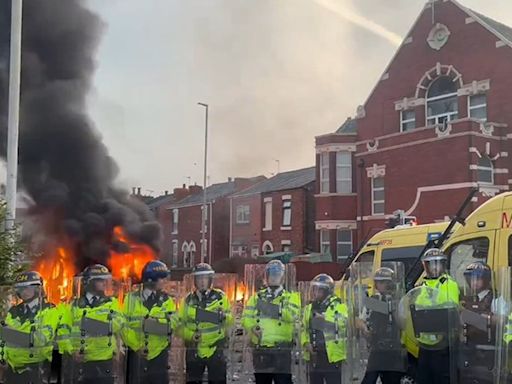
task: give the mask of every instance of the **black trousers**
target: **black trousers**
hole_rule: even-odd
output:
[[[272,384],[273,381],[276,384],[292,384],[291,365],[291,350],[289,346],[285,346],[283,347],[275,347],[269,348],[261,347],[253,350],[253,363],[255,380],[256,384]]]
[[[128,355],[128,376],[127,380],[128,384],[137,384],[141,383],[146,384],[169,384],[169,350],[165,349],[157,356],[154,359],[148,360],[142,357],[136,352],[129,350]]]
[[[117,378],[116,377],[117,372],[114,371],[113,360],[100,361],[80,362],[75,361],[70,357],[66,357],[63,363],[62,376],[63,377],[62,384],[74,384],[78,383],[83,384],[114,384]]]
[[[258,384],[292,384],[292,378],[291,374],[266,373],[256,373],[254,374],[255,378],[255,383]]]
[[[420,347],[419,351],[417,376],[416,380],[418,384],[445,384],[456,383],[456,360],[451,351],[450,348],[446,348],[438,350],[425,349]]]
[[[44,363],[33,364],[29,364],[24,367],[20,372],[13,371],[11,367],[7,366],[4,383],[7,384],[47,384],[50,380],[51,366],[50,362],[42,362]]]
[[[361,383],[362,384],[376,384],[378,379],[380,378],[382,384],[400,384],[401,379],[404,373],[400,372],[393,372],[391,371],[387,372],[383,371],[379,372],[373,371],[367,371]]]
[[[226,361],[222,349],[217,348],[216,352],[209,359],[203,359],[198,357],[195,349],[187,349],[186,354],[186,380],[187,384],[202,384],[203,380],[202,380],[206,367],[208,370],[208,384],[225,384],[227,379],[226,376]]]
[[[310,384],[332,384],[342,384],[342,367],[341,363],[337,364],[333,364],[329,363],[326,350],[321,350],[312,356],[312,360],[309,365],[309,374]]]

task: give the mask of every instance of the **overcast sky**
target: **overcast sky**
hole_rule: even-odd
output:
[[[121,168],[120,182],[127,187],[141,186],[146,193],[157,194],[189,181],[202,184],[202,169],[204,136],[204,110],[195,103],[199,101],[210,104],[210,182],[224,181],[231,176],[272,175],[277,169],[276,158],[280,161],[281,171],[314,165],[314,136],[334,131],[365,99],[424,5],[424,0],[89,0],[90,6],[100,14],[108,26],[98,53],[95,87],[90,97],[90,110],[97,127]],[[462,4],[512,26],[512,2],[508,0],[462,0]]]

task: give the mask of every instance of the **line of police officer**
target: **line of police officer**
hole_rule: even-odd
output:
[[[206,373],[210,383],[225,383],[227,374],[226,352],[230,328],[234,321],[229,301],[224,292],[213,287],[214,270],[207,264],[198,264],[193,271],[195,289],[184,298],[179,307],[164,288],[170,272],[164,263],[154,260],[144,267],[141,286],[127,295],[122,307],[114,294],[109,269],[99,264],[84,269],[76,298],[57,307],[46,301],[41,277],[36,271],[19,274],[14,285],[18,302],[9,309],[1,328],[0,361],[7,366],[4,383],[49,383],[55,342],[62,356],[61,383],[169,383],[169,354],[174,333],[184,339],[186,350],[186,383],[201,383]],[[399,383],[407,368],[407,354],[403,345],[404,325],[399,326],[403,301],[398,268],[382,267],[372,275],[375,290],[369,291],[353,267],[350,278],[354,289],[346,295],[347,303],[334,293],[334,280],[326,274],[317,275],[311,283],[308,302],[303,309],[300,295],[285,288],[285,266],[275,259],[265,266],[265,285],[248,299],[242,315],[242,326],[247,334],[256,384],[291,384],[296,351],[302,351],[310,384],[334,384],[355,380],[355,365],[346,362],[359,358],[363,349],[357,339],[365,340],[369,355],[359,360],[364,362],[363,383]],[[431,250],[422,258],[426,276],[423,284],[408,293],[406,308],[415,338],[419,344],[417,383],[492,383],[496,335],[496,314],[508,315],[510,309],[493,294],[490,267],[478,262],[471,264],[464,273],[469,286],[462,299],[463,312],[459,310],[459,288],[454,279],[447,274],[446,257],[440,250]],[[505,343],[512,341],[512,314],[502,337]],[[121,340],[128,348],[128,367],[121,357]],[[462,322],[462,343],[457,331]]]

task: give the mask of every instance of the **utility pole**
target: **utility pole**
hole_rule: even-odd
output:
[[[206,199],[207,179],[208,150],[208,115],[209,109],[209,105],[198,101],[198,105],[199,105],[205,108],[205,133],[204,156],[204,163],[203,186],[203,200],[202,209],[201,232],[201,263],[203,263],[205,259],[206,255],[206,231],[207,209]]]

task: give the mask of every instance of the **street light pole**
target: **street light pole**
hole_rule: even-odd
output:
[[[8,126],[7,149],[7,168],[6,191],[6,209],[7,207],[5,228],[10,231],[14,228],[16,213],[17,177],[18,167],[18,147],[19,125],[20,89],[21,67],[21,51],[22,29],[22,0],[12,0],[11,7],[11,29],[10,52],[9,98],[8,103]]]
[[[207,211],[206,198],[207,178],[208,144],[208,116],[209,108],[208,104],[198,102],[198,106],[199,105],[205,108],[205,134],[204,157],[204,162],[203,195],[202,215],[201,226],[202,230],[201,231],[202,235],[201,240],[201,262],[203,263],[205,259],[206,255],[206,229]]]

